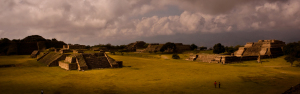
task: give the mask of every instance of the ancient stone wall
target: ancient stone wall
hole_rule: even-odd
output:
[[[47,66],[51,67],[54,66],[58,66],[58,62],[65,59],[67,55],[68,54],[57,54],[57,56],[56,54],[54,58],[51,62],[50,60],[50,64]]]
[[[62,53],[66,53],[73,52],[71,50],[67,49],[60,49],[60,51],[58,52]]]
[[[143,51],[146,52],[152,52],[157,51],[158,53],[164,44],[160,44],[156,43],[158,44],[154,43],[153,44],[149,44],[148,47]]]
[[[234,55],[237,56],[242,56],[245,50],[245,47],[239,47],[238,51],[234,52]]]
[[[96,53],[92,54],[82,54],[84,58],[89,69],[100,68],[109,68],[111,67],[107,59],[104,55],[104,53]]]
[[[67,56],[69,57],[66,57],[64,62],[75,63],[76,63],[76,58],[72,56]]]
[[[285,46],[285,43],[281,41],[277,40],[259,40],[258,42],[254,43],[251,42],[246,44],[245,47],[240,47],[239,50],[234,53],[235,56],[256,56],[261,55],[265,56],[263,55],[274,56],[278,56],[283,55],[282,47]]]
[[[64,60],[65,59],[67,55],[65,54],[57,53],[53,52],[49,52],[51,53],[45,55],[44,57],[39,60],[39,62],[41,62],[45,64],[50,67],[51,66],[58,66],[58,61]]]
[[[40,52],[38,56],[37,57],[37,61],[38,61],[43,58],[48,54],[50,53],[48,52]]]
[[[144,45],[147,44],[143,41],[136,41],[135,43],[131,43],[127,45],[126,49],[130,51],[136,51],[136,49],[144,48]]]
[[[197,53],[198,57],[196,60],[204,62],[214,63],[218,63],[219,62],[214,62],[216,57],[217,57],[222,55],[214,54],[198,54]]]
[[[36,58],[39,53],[39,51],[38,50],[34,50],[31,55],[31,58]]]
[[[82,50],[73,50],[73,53],[84,53],[84,51]]]
[[[85,49],[87,47],[84,45],[63,45],[63,49]]]
[[[191,54],[193,55],[189,55],[191,56],[185,60],[195,61],[199,61],[211,63],[218,63],[225,64],[237,62],[252,60],[257,60],[258,56],[250,56],[242,57],[230,56],[215,54]],[[269,58],[266,56],[261,56],[261,58]]]
[[[87,70],[88,68],[87,64],[82,54],[81,53],[79,54],[74,54],[76,57],[76,61],[78,65],[78,70]]]
[[[77,66],[77,64],[76,63],[72,63],[61,61],[59,61],[59,66],[64,69],[69,70],[74,70],[78,69]]]
[[[120,65],[119,66],[120,61],[117,62],[112,58],[108,56],[107,55],[105,52],[104,54],[107,59],[109,63],[112,68],[118,68],[124,64]]]

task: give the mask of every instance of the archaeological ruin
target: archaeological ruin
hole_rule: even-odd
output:
[[[87,47],[84,45],[80,45],[76,44],[74,45],[63,45],[63,49],[85,49]]]
[[[65,48],[61,49],[57,49],[53,50],[48,49],[39,53],[36,57],[38,62],[44,63],[46,65],[50,67],[55,66],[59,66],[64,69],[69,70],[85,70],[89,69],[108,68],[118,68],[122,67],[122,61],[117,61],[108,56],[103,50],[99,51],[89,52],[90,53],[85,53],[85,51],[89,51],[87,49],[83,49],[84,46],[80,45],[65,45],[63,47]],[[33,51],[32,53],[32,57],[38,53],[38,51]]]
[[[136,42],[128,44],[126,48],[128,51],[137,51],[137,49],[140,49],[145,47],[143,46],[147,43],[143,41],[136,41]]]
[[[198,61],[213,63],[220,63],[225,64],[235,62],[237,62],[249,60],[256,60],[259,58],[257,57],[264,58],[273,58],[284,55],[283,54],[283,47],[285,46],[285,42],[284,42],[277,40],[260,40],[257,42],[253,42],[245,43],[247,44],[243,47],[241,47],[235,52],[231,54],[233,55],[229,55],[211,54],[193,54],[188,58],[185,60]]]

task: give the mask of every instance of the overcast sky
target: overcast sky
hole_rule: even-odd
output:
[[[0,0],[0,38],[21,39],[27,36],[32,35],[40,35],[47,39],[55,38],[63,41],[67,43],[90,45],[110,43],[114,45],[126,44],[137,41],[143,41],[151,43],[180,42],[186,44],[194,43],[199,46],[212,46],[217,43],[221,43],[228,46],[238,44],[243,45],[247,42],[255,42],[261,39],[277,39],[286,42],[300,41],[300,0]]]

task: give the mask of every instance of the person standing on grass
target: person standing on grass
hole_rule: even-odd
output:
[[[220,81],[219,83],[219,89],[220,87]]]
[[[217,85],[216,81],[214,83],[216,89],[216,83]]]
[[[41,91],[41,94],[43,94],[43,88]]]

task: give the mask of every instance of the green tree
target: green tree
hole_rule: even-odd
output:
[[[225,48],[225,51],[229,53],[233,53],[235,50],[233,46],[228,47],[227,45]]]
[[[295,57],[300,58],[300,43],[293,42],[295,43],[289,43],[285,46],[283,47],[283,51],[285,55],[295,55]]]
[[[179,55],[175,54],[173,54],[172,57],[174,59],[180,59]]]
[[[292,43],[289,43],[285,46],[283,47],[283,51],[285,55],[288,55],[284,58],[287,62],[291,63],[291,67],[293,64],[293,62],[297,60],[298,61],[300,61],[300,42],[296,43],[296,42]]]
[[[54,38],[53,37],[51,41],[53,42],[57,42],[58,41]]]
[[[225,52],[225,47],[220,43],[216,44],[215,44],[213,48],[213,53],[216,53],[217,54]]]
[[[198,48],[198,46],[194,44],[193,44],[190,45],[192,51],[193,50]]]
[[[125,54],[122,52],[127,52],[127,50],[125,49],[119,49],[118,52],[122,54],[121,55]]]
[[[171,51],[176,52],[176,45],[174,43],[168,42],[162,46],[160,50],[161,53],[162,51],[162,53],[166,51],[167,50],[173,50]]]
[[[236,45],[234,48],[234,51],[236,51],[240,48],[238,47],[244,47],[240,45]]]
[[[111,54],[115,55],[115,51],[110,51]]]
[[[11,43],[11,41],[7,38],[1,38],[0,41],[0,54],[4,54],[2,55],[7,54],[8,49],[9,51],[9,47]]]
[[[106,44],[105,47],[109,50],[111,50],[112,46],[110,43]]]
[[[287,62],[291,63],[291,67],[293,65],[293,62],[297,60],[298,59],[294,56],[292,55],[288,55],[284,58]]]
[[[207,47],[202,46],[198,48],[200,48],[200,50],[207,50]]]
[[[7,55],[13,55],[17,54],[17,43],[12,41],[10,45],[9,46],[7,53]]]
[[[147,48],[149,44],[147,43],[143,45],[143,48]]]

